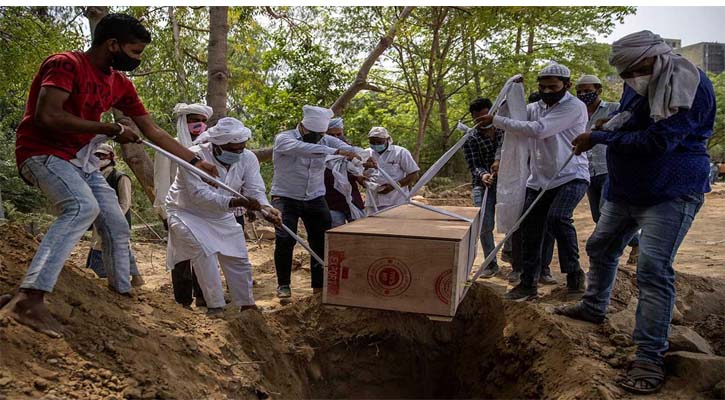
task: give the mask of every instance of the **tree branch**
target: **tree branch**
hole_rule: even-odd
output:
[[[205,33],[209,33],[210,31],[209,29],[193,27],[189,26],[179,22],[178,25],[180,27],[188,30]]]
[[[158,73],[164,73],[177,72],[173,69],[160,69],[162,70],[143,71],[145,72],[131,73],[127,74],[128,77],[137,77],[146,76]]]
[[[183,49],[184,54],[192,59],[198,63],[203,65],[206,66],[208,65],[208,62],[204,60],[201,59],[187,50],[188,49]]]

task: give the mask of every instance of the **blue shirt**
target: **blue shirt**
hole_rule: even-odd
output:
[[[608,201],[621,202],[637,206],[650,206],[691,194],[705,193],[711,191],[708,179],[710,158],[707,152],[707,141],[712,136],[716,109],[713,86],[705,74],[700,70],[700,82],[692,106],[689,110],[683,109],[666,119],[656,122],[650,118],[650,108],[647,98],[641,96],[625,84],[618,112],[631,111],[632,116],[621,129],[612,132],[592,131],[591,138],[594,144],[607,144],[607,163],[609,174],[608,184],[605,188],[605,197]]]

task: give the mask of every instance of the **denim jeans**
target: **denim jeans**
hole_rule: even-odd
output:
[[[331,220],[331,228],[334,228],[343,225],[352,219],[347,215],[347,213],[340,211],[334,210],[330,210]]]
[[[86,262],[86,268],[92,269],[99,278],[107,278],[107,274],[106,269],[103,263],[102,251],[98,250],[91,249],[88,254]],[[130,273],[132,277],[140,275],[137,266],[135,258],[132,251],[129,255],[130,265]]]
[[[483,217],[480,235],[480,239],[483,250],[483,254],[484,258],[494,249],[495,245],[493,233],[495,220],[496,188],[493,186],[489,188],[487,197],[485,213]],[[480,186],[474,186],[472,192],[474,206],[481,207],[485,190],[485,188]],[[490,264],[490,267],[497,266],[497,260],[494,258]]]
[[[131,290],[130,277],[130,230],[127,221],[121,211],[116,194],[99,171],[88,174],[66,161],[54,156],[35,156],[26,160],[21,167],[21,174],[48,197],[58,215],[41,242],[22,283],[21,288],[51,292],[64,265],[72,250],[89,226],[93,223],[101,236],[103,245],[103,263],[107,268],[109,284],[120,293],[126,293]]]
[[[587,191],[587,195],[593,220],[596,224],[599,220],[601,215],[601,209],[606,201],[604,197],[604,186],[607,184],[608,174],[601,174],[591,177],[590,185]],[[628,244],[630,246],[639,246],[639,239],[641,232],[638,230],[632,237]]]
[[[552,234],[558,245],[560,269],[564,273],[580,271],[578,243],[572,216],[574,210],[585,194],[588,184],[585,180],[577,179],[546,191],[542,197],[522,223],[520,228],[522,248],[522,271],[521,284],[530,287],[535,287],[539,279],[543,266],[543,256],[547,232]],[[526,193],[525,210],[531,205],[540,192],[529,188]]]
[[[323,196],[307,201],[297,200],[285,197],[272,197],[272,205],[282,213],[282,223],[296,233],[299,219],[301,218],[307,231],[309,244],[312,250],[324,259],[325,253],[325,233],[331,226],[331,215],[325,197]],[[293,255],[293,251],[296,241],[287,232],[280,228],[275,228],[275,248],[274,257],[278,286],[290,285]],[[323,288],[323,267],[311,256],[311,288]]]
[[[601,217],[585,248],[590,258],[590,269],[587,276],[588,286],[582,301],[589,312],[597,316],[604,316],[609,303],[616,276],[619,258],[634,232],[641,226],[640,253],[637,269],[637,282],[639,290],[639,301],[636,313],[636,324],[633,334],[638,359],[662,364],[663,357],[668,348],[667,338],[675,300],[675,272],[672,266],[676,253],[704,200],[704,194],[695,194],[647,207],[639,207],[623,203],[605,202]]]

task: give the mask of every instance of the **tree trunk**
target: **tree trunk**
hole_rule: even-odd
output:
[[[109,8],[108,6],[90,6],[85,8],[83,15],[88,19],[91,36],[93,39],[95,28],[101,19],[108,14]]]
[[[207,103],[213,110],[213,114],[209,121],[209,125],[214,125],[218,119],[226,116],[229,73],[227,66],[227,51],[228,47],[227,36],[229,28],[228,23],[228,7],[209,7],[210,27],[208,50],[208,72]]]
[[[153,163],[148,155],[145,153],[143,145],[134,143],[121,144],[121,156],[138,180],[151,203],[153,204],[155,198],[153,178]],[[98,22],[108,13],[108,7],[87,7],[83,13],[88,19],[92,36]],[[112,108],[112,112],[116,120],[124,117],[123,113],[119,110]]]
[[[475,89],[476,93],[476,96],[481,96],[482,94],[480,73],[475,49],[475,44],[476,40],[472,37],[470,40],[470,53],[472,69],[473,79]]]
[[[521,25],[520,24],[517,28],[516,40],[515,47],[515,55],[519,55],[521,51],[522,41],[522,34],[523,29]]]
[[[438,85],[436,92],[436,99],[438,103],[438,110],[439,114],[441,131],[444,136],[444,143],[443,141],[444,148],[448,148],[448,144],[450,137],[452,133],[450,129],[448,116],[447,101],[443,85]]]
[[[188,102],[187,95],[188,97],[187,81],[187,77],[184,66],[180,46],[180,31],[174,7],[170,6],[169,5],[168,10],[169,19],[172,26],[172,33],[174,48],[174,65],[176,73],[177,81],[183,90],[184,97],[181,101]]]
[[[331,108],[335,115],[339,116],[359,91],[364,90],[382,91],[382,90],[368,83],[367,78],[370,70],[382,53],[392,44],[396,34],[403,22],[410,14],[414,7],[409,6],[404,8],[397,20],[390,26],[385,36],[381,38],[375,48],[369,54],[360,68],[353,83],[348,88],[334,103]]]

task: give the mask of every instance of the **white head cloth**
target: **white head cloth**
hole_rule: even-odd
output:
[[[602,83],[600,79],[597,76],[593,75],[583,75],[576,81],[576,86],[586,84],[597,84],[601,85]]]
[[[188,148],[192,145],[192,139],[188,127],[186,117],[187,115],[192,114],[205,115],[207,119],[211,117],[213,113],[212,108],[206,105],[198,103],[193,104],[177,103],[174,107],[172,116],[176,119],[177,138],[181,144]]]
[[[682,56],[673,54],[670,46],[666,44],[660,36],[647,30],[643,30],[626,36],[614,42],[612,46],[612,53],[609,59],[610,65],[614,66],[620,74],[632,66],[649,57],[656,57],[653,72],[648,87],[647,95],[650,107],[650,117],[656,121],[667,118],[678,112],[679,108],[689,109],[692,105],[700,80],[699,72],[696,66]]]
[[[556,63],[555,61],[551,61],[547,66],[540,71],[538,75],[539,77],[550,76],[569,78],[571,77],[571,73],[569,69],[565,66],[561,64]]]
[[[226,117],[219,120],[215,126],[207,130],[209,143],[210,142],[217,145],[222,145],[232,143],[242,143],[248,141],[251,137],[252,134],[250,129],[244,126],[242,122],[234,118]]]
[[[329,108],[325,108],[307,105],[303,105],[303,114],[302,125],[307,129],[316,132],[327,132],[329,121],[335,115]]]

